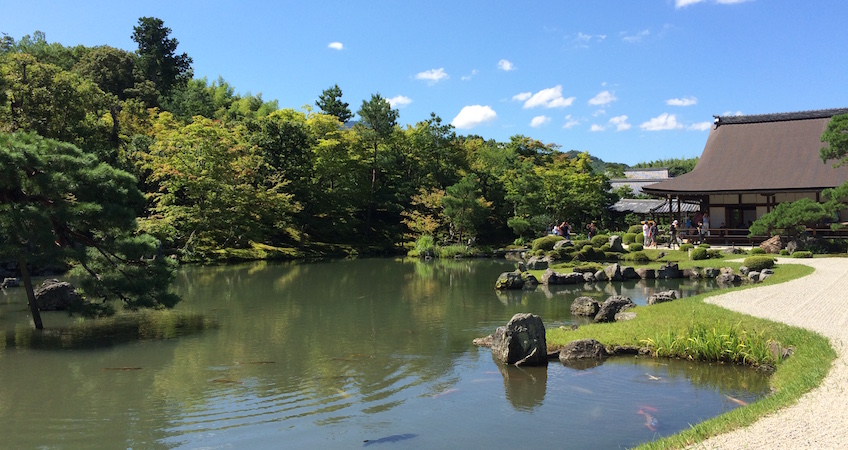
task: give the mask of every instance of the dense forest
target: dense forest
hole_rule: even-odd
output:
[[[607,165],[584,152],[564,151],[520,134],[503,143],[472,135],[459,135],[435,113],[411,126],[398,126],[399,113],[377,92],[353,110],[336,84],[317,94],[314,108],[290,109],[252,94],[241,95],[226,81],[193,78],[191,57],[178,51],[178,42],[160,19],[144,17],[131,32],[138,47],[133,52],[108,46],[86,47],[49,43],[40,31],[17,40],[5,34],[0,41],[0,133],[36,135],[53,143],[69,144],[121,172],[131,174],[144,199],[137,210],[137,229],[158,239],[159,249],[187,261],[260,256],[269,252],[291,256],[318,254],[369,254],[399,252],[424,235],[441,244],[476,242],[480,244],[500,245],[537,236],[552,222],[568,220],[577,231],[593,220],[602,228],[616,228],[606,208],[619,198],[609,190],[609,177],[627,167],[620,164]],[[680,160],[680,166],[695,162]]]

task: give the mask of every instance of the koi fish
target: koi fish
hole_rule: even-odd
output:
[[[433,395],[433,398],[437,398],[443,396],[454,393],[459,391],[459,389],[455,388],[451,388],[438,393],[437,393]]]
[[[725,394],[725,397],[729,400],[741,406],[746,406],[749,404],[748,403],[742,400]]]
[[[387,443],[392,442],[392,443],[417,437],[417,434],[407,433],[409,434],[403,434],[393,435],[374,440],[365,440],[363,447],[366,447],[370,445],[375,444]]]
[[[642,408],[637,413],[644,415],[646,420],[645,426],[652,431],[656,431],[658,427],[658,420],[652,415],[646,412]]]
[[[662,379],[661,378],[656,376],[651,375],[647,373],[645,375],[647,376],[649,380],[653,381],[657,381]]]

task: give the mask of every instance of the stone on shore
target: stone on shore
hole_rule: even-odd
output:
[[[600,308],[594,319],[595,322],[614,322],[616,314],[623,310],[631,308],[636,306],[634,302],[629,298],[625,296],[613,295],[601,304]]]
[[[514,315],[505,327],[498,327],[493,336],[491,349],[493,357],[502,363],[507,364],[535,366],[548,364],[547,349],[544,324],[539,316],[527,313],[520,313]]]
[[[559,356],[560,361],[568,361],[586,359],[596,359],[608,356],[606,349],[599,341],[592,339],[582,339],[570,342],[560,349]]]

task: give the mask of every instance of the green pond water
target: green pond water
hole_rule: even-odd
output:
[[[431,261],[365,259],[314,263],[283,264],[265,263],[218,267],[183,268],[174,287],[185,298],[176,311],[201,314],[218,325],[198,333],[158,332],[160,339],[122,339],[120,333],[90,334],[83,341],[55,331],[48,344],[34,345],[23,289],[13,289],[0,292],[0,328],[7,337],[0,346],[0,448],[249,448],[334,449],[469,448],[510,449],[529,445],[551,448],[622,448],[671,434],[738,406],[730,397],[750,403],[769,392],[766,376],[746,368],[660,359],[623,357],[575,368],[554,361],[546,368],[503,367],[493,361],[489,349],[474,347],[471,339],[490,334],[519,311],[539,314],[548,328],[580,322],[570,317],[570,302],[577,296],[623,294],[642,304],[651,292],[673,289],[684,297],[715,286],[686,280],[618,283],[601,283],[595,286],[498,293],[493,288],[497,275],[514,267],[508,262],[487,260]],[[45,327],[56,330],[90,323],[58,313],[44,313]]]

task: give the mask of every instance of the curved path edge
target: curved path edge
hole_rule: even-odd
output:
[[[749,426],[710,438],[691,447],[699,449],[848,449],[848,345],[848,258],[781,259],[777,263],[806,264],[816,270],[811,274],[789,282],[732,292],[707,298],[706,301],[731,310],[777,321],[815,331],[828,338],[837,354],[831,369],[820,385],[802,396],[797,403],[769,414]]]

